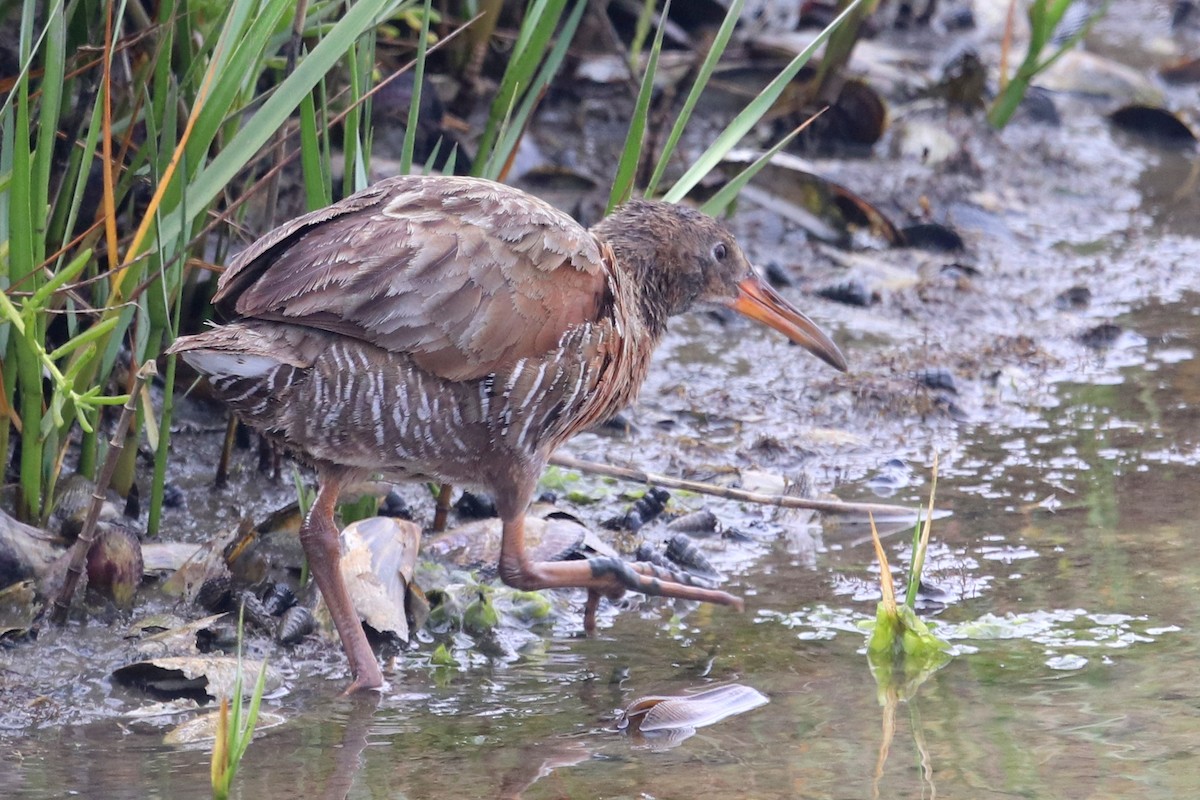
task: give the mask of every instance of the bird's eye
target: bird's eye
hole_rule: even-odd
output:
[[[712,252],[713,258],[717,261],[724,261],[727,256],[727,249],[725,244],[718,242],[713,248]]]

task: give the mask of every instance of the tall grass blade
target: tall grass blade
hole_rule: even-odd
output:
[[[528,5],[499,88],[491,106],[487,123],[479,144],[475,163],[477,171],[486,163],[497,171],[507,158],[491,159],[507,119],[518,105],[520,92],[529,92],[535,74],[561,17],[567,0],[533,0]],[[484,176],[484,172],[476,171],[477,175]]]
[[[772,107],[791,81],[838,26],[858,9],[863,0],[855,0],[841,13],[772,80],[755,99],[732,120],[715,140],[663,197],[667,202],[679,202],[698,184],[700,180],[719,164],[727,153],[739,143]]]
[[[212,160],[196,176],[189,188],[189,210],[173,210],[162,222],[162,239],[170,241],[191,223],[209,205],[267,141],[275,130],[286,121],[303,96],[312,90],[358,37],[392,14],[400,4],[399,0],[362,0],[350,8],[292,73],[285,79],[247,122]]]
[[[733,0],[718,31],[713,40],[692,84],[691,88],[664,144],[657,163],[645,190],[646,196],[653,196],[675,151],[697,103],[706,88],[717,65],[724,53],[733,34],[746,0]]]
[[[608,202],[606,213],[610,212],[618,205],[629,199],[633,192],[637,168],[642,156],[645,131],[648,121],[650,102],[660,54],[671,4],[671,0],[667,0],[664,5],[657,32],[649,53],[647,65],[641,81],[637,98]]]
[[[543,62],[528,90],[524,92],[521,101],[512,116],[501,129],[499,141],[490,160],[488,177],[502,181],[515,156],[520,139],[527,127],[536,106],[564,60],[587,5],[587,0],[577,0],[570,15],[563,24],[555,44]]]
[[[425,0],[421,26],[418,40],[412,92],[400,162],[400,174],[409,174],[412,170],[413,155],[419,121],[421,99],[427,55],[427,45],[431,12],[431,0]]]
[[[818,113],[808,119],[756,159],[727,183],[701,206],[701,210],[710,215],[717,216],[725,213],[733,203],[744,186],[750,182],[759,172],[801,132],[809,126],[820,114]]]

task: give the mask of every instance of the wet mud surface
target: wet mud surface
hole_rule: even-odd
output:
[[[675,493],[670,513],[709,509],[729,536],[696,537],[696,544],[747,603],[746,614],[633,599],[603,610],[599,637],[580,637],[581,596],[554,596],[548,614],[531,623],[506,619],[488,648],[465,634],[424,635],[387,665],[388,687],[380,698],[336,699],[348,676],[336,641],[312,637],[289,649],[255,637],[248,646],[278,669],[283,688],[267,705],[287,721],[252,746],[240,780],[242,797],[393,795],[687,797],[700,790],[736,797],[868,795],[926,796],[933,785],[949,796],[1175,796],[1200,775],[1194,755],[1199,567],[1187,530],[1200,509],[1197,344],[1200,338],[1200,211],[1197,151],[1163,147],[1115,129],[1106,117],[1119,98],[1055,92],[1058,126],[1021,118],[999,133],[980,118],[923,101],[896,104],[887,137],[868,158],[805,156],[811,171],[858,192],[903,225],[929,219],[951,226],[966,243],[960,251],[822,244],[769,203],[743,199],[731,223],[750,257],[782,281],[781,290],[832,334],[852,366],[843,376],[750,322],[703,312],[675,320],[626,425],[583,434],[563,448],[570,455],[682,477],[776,491],[787,489],[915,506],[927,493],[933,455],[940,459],[939,505],[955,513],[937,525],[926,576],[934,591],[926,608],[963,650],[890,720],[881,714],[857,625],[874,614],[879,576],[865,528],[796,512]],[[16,797],[207,796],[207,749],[161,745],[179,715],[145,717],[151,699],[109,677],[131,658],[127,616],[103,612],[0,649],[0,736],[20,757],[11,785]],[[210,488],[223,431],[220,413],[193,404],[182,411],[170,476],[187,501],[167,514],[163,538],[198,543],[293,501],[293,483],[261,475],[254,452],[239,451],[228,489]],[[731,682],[746,683],[770,698],[768,705],[665,745],[616,733],[612,713],[642,695],[679,693]],[[629,535],[604,531],[601,522],[626,513],[639,486],[554,474],[547,480],[560,505],[628,555],[641,540],[659,547],[671,533],[662,518]],[[618,139],[599,121],[603,103],[549,108],[536,135],[550,156],[603,165]],[[1092,49],[1141,68],[1154,60],[1129,40],[1126,15],[1139,15],[1144,42],[1162,34],[1156,3],[1136,2],[1100,22]],[[821,297],[820,289],[860,286],[871,303],[861,308]],[[426,525],[434,506],[424,487],[403,487],[402,496]],[[132,618],[173,608],[153,587],[144,589]],[[1166,87],[1166,106],[1197,111],[1193,87]],[[906,529],[884,539],[893,564],[908,558]],[[898,43],[925,71],[935,68],[911,34]],[[879,743],[889,724],[899,728],[889,761],[881,763]],[[951,142],[946,158],[932,164],[921,141]],[[438,665],[432,651],[447,640],[455,661]]]

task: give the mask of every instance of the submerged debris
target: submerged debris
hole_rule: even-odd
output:
[[[114,670],[113,677],[120,683],[163,697],[217,698],[230,696],[234,689],[238,666],[237,657],[222,655],[199,655],[156,658],[136,662]],[[283,680],[277,669],[268,664],[266,668],[266,692],[270,694],[282,686]],[[245,658],[241,661],[243,674],[256,675],[263,666],[261,661]],[[249,696],[254,689],[253,682],[243,681],[244,696]]]
[[[31,578],[44,590],[44,582],[49,578],[54,564],[64,553],[65,542],[45,530],[20,522],[0,509],[0,587]]]
[[[190,718],[171,729],[163,736],[163,743],[169,745],[183,745],[204,743],[213,741],[217,734],[221,710],[214,711]],[[255,733],[278,726],[286,722],[286,718],[279,714],[260,710],[254,726]]]
[[[730,684],[690,695],[648,696],[637,699],[623,710],[617,713],[616,729],[650,742],[655,747],[672,747],[692,736],[697,728],[707,726],[766,704],[770,700],[755,688],[738,684]]]

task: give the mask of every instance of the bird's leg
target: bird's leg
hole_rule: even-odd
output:
[[[585,611],[585,630],[594,630],[596,608],[601,594],[615,600],[628,589],[645,594],[707,602],[743,608],[743,599],[722,591],[695,585],[692,576],[643,562],[629,562],[613,557],[600,557],[583,560],[555,562],[530,562],[524,548],[524,513],[503,519],[503,534],[499,570],[502,580],[508,585],[524,590],[551,588],[585,588],[589,593]]]
[[[601,597],[601,593],[595,589],[589,589],[585,603],[583,620],[585,633],[590,635],[595,632],[596,624],[596,615]]]
[[[334,519],[334,509],[342,484],[338,478],[322,476],[317,496],[300,529],[300,539],[312,574],[329,610],[347,656],[354,680],[345,692],[349,694],[364,689],[376,689],[382,686],[383,678],[379,665],[371,648],[340,572],[340,545],[338,532]]]

